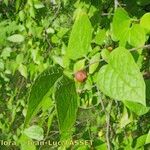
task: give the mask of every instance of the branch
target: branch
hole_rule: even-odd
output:
[[[110,115],[112,104],[112,100],[110,103],[110,107],[109,112],[105,111],[106,113],[106,126],[107,124],[106,129],[106,138],[107,146],[107,150],[111,150],[110,139]]]
[[[118,0],[114,0],[114,5],[115,11],[117,9],[118,5],[119,5]]]
[[[149,49],[150,48],[150,44],[142,46],[136,48],[132,48],[128,50],[130,51],[134,51],[139,49],[143,49],[148,48]]]
[[[110,101],[110,107],[108,112],[105,107],[102,99],[100,99],[100,105],[101,103],[102,108],[102,112],[103,110],[106,116],[106,136],[105,134],[107,146],[107,150],[111,150],[110,139],[110,114],[112,105],[112,101]],[[100,94],[101,96],[100,91],[96,85],[99,97],[100,98],[102,97],[100,96]]]
[[[134,48],[129,49],[129,51],[134,51],[140,49],[147,49],[145,48],[150,49],[150,44],[149,44],[147,45],[146,45]],[[90,63],[83,68],[84,69],[85,69],[94,64],[97,63],[104,61],[104,59],[100,59],[95,61],[94,61],[91,63]]]

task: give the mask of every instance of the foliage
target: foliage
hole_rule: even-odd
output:
[[[150,0],[121,0],[117,1],[93,0],[48,0],[42,1],[38,0],[16,1],[5,0],[0,2],[0,148],[8,150],[8,145],[1,144],[5,141],[11,141],[9,145],[10,149],[33,150],[40,149],[44,150],[49,149],[63,149],[86,150],[91,149],[102,150],[138,149],[142,150],[150,148],[150,124],[149,120],[150,110],[150,13]],[[75,75],[80,71],[86,73],[87,79],[79,83]],[[48,142],[56,142],[53,144]]]

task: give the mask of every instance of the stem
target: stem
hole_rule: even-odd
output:
[[[117,9],[119,2],[118,4],[118,0],[114,0],[114,5],[115,11]]]
[[[128,50],[130,51],[134,51],[139,49],[143,49],[148,48],[149,49],[150,48],[150,44],[142,46],[136,48],[132,48]]]
[[[106,126],[107,124],[106,129],[106,135],[107,149],[110,150],[111,150],[110,139],[110,115],[112,103],[112,102],[111,100],[109,112],[105,111],[106,115]]]

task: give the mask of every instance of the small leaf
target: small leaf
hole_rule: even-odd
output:
[[[73,26],[69,40],[68,48],[67,49],[66,53],[66,57],[74,60],[85,56],[89,51],[90,50],[90,46],[92,35],[92,28],[91,23],[89,19],[87,14],[83,12],[80,12],[77,17]]]
[[[38,141],[43,140],[44,136],[44,132],[42,128],[36,125],[34,125],[24,130],[24,134],[28,137],[32,139],[38,140],[40,140]]]
[[[71,131],[71,130],[75,122],[76,118],[76,114],[78,106],[77,103],[77,95],[74,81],[65,76],[63,76],[57,81],[56,85],[55,94],[55,98],[57,110],[59,125],[59,126],[61,133],[62,138],[68,138],[69,135],[70,137]]]
[[[100,29],[97,33],[94,39],[94,42],[99,45],[102,45],[104,43],[106,36],[106,31],[104,29]]]
[[[142,146],[145,145],[147,134],[143,134],[145,135],[142,135],[136,139],[136,143],[135,148],[137,149]]]
[[[133,24],[129,32],[128,39],[129,44],[135,47],[137,47],[144,46],[144,45],[146,41],[146,37],[144,29],[138,24],[135,24],[134,26]]]
[[[117,48],[111,52],[108,62],[108,64],[102,67],[99,72],[97,80],[97,82],[101,91],[105,94],[114,99],[121,100],[121,101],[126,100],[143,104],[144,106],[146,105],[145,94],[145,85],[144,80],[140,71],[133,58],[129,51],[124,48],[120,47],[118,48]]]
[[[85,65],[85,59],[84,59],[77,61],[74,65],[74,72],[76,72],[83,69]]]
[[[146,142],[146,144],[150,144],[150,129],[147,135]]]
[[[132,123],[132,116],[129,116],[127,109],[127,108],[124,107],[123,112],[121,117],[120,122],[119,124],[120,128],[125,128],[131,121]]]
[[[100,53],[98,53],[93,56],[92,57],[90,60],[90,64],[91,64],[89,67],[89,72],[90,74],[94,73],[94,72],[97,68],[99,64],[100,60]]]
[[[110,51],[107,49],[103,49],[101,53],[102,59],[104,59],[107,63],[110,55]]]
[[[5,47],[7,48],[4,48],[2,54],[1,52],[1,57],[3,57],[3,59],[8,59],[6,58],[10,57],[10,55],[12,51],[13,50],[9,47]]]
[[[146,29],[147,33],[150,33],[150,24],[149,26],[150,22],[150,13],[145,13],[142,17],[140,21],[140,25]]]
[[[118,8],[115,12],[113,19],[112,28],[113,40],[118,41],[120,41],[121,45],[125,46],[123,45],[125,44],[127,39],[126,37],[128,37],[129,28],[131,23],[131,21],[130,17],[129,17],[127,12],[122,8]]]
[[[33,141],[28,137],[24,134],[22,135],[21,136],[18,141],[21,146],[21,150],[36,150],[36,148],[34,144],[26,144],[29,143],[33,143]]]
[[[38,108],[39,108],[40,104],[41,103],[43,99],[50,90],[56,81],[62,74],[62,68],[58,66],[53,66],[48,68],[39,75],[32,86],[28,100],[28,108],[26,117],[25,122],[25,127],[28,124],[32,116],[36,113]]]
[[[149,107],[146,107],[140,104],[128,101],[123,101],[126,107],[128,107],[131,111],[140,116],[141,115],[143,115],[147,113],[150,109]]]
[[[36,9],[40,9],[45,7],[43,3],[41,2],[36,2],[34,5],[34,6]]]
[[[28,73],[27,72],[27,67],[25,65],[21,64],[20,63],[18,70],[23,77],[27,78]]]
[[[19,34],[15,34],[7,38],[8,41],[16,43],[20,43],[24,41],[24,36],[23,36]]]

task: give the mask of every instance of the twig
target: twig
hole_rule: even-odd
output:
[[[150,44],[149,44],[147,45],[146,45],[134,48],[129,49],[129,51],[134,51],[139,49],[143,49],[147,48],[150,49]],[[90,63],[83,68],[85,69],[94,64],[97,63],[104,61],[104,59],[99,59],[101,60],[97,60],[91,63]]]
[[[119,5],[118,0],[114,0],[114,5],[115,11],[117,9],[118,5]]]
[[[102,13],[101,16],[113,16],[115,14],[113,13]]]
[[[105,111],[105,109],[103,101],[101,98],[101,94],[99,89],[97,85],[96,84],[97,93],[98,91],[98,96],[100,103],[102,107],[102,111]]]
[[[110,114],[112,105],[112,101],[111,100],[109,112],[105,111],[106,113],[106,135],[107,149],[110,150],[111,150],[110,139]]]
[[[106,138],[107,146],[107,150],[111,150],[110,139],[110,115],[112,104],[112,100],[110,103],[110,108],[108,112],[104,106],[103,100],[100,100],[101,106],[102,106],[102,110],[103,110],[106,116]],[[100,92],[97,86],[98,93],[100,94]]]
[[[150,44],[142,46],[136,48],[132,48],[128,50],[130,51],[134,51],[140,49],[150,48]]]
[[[94,64],[97,63],[104,61],[104,59],[100,59],[95,61],[90,63],[83,68],[85,69]]]

